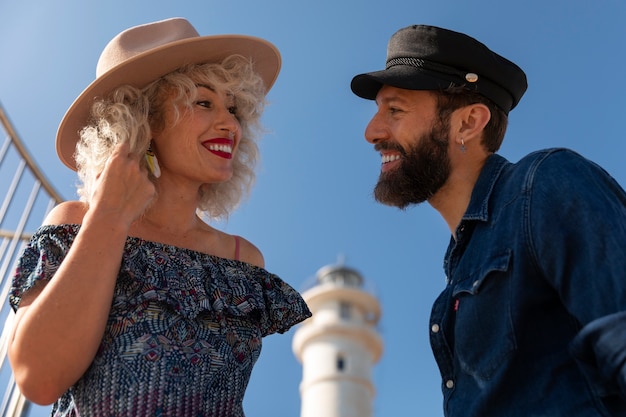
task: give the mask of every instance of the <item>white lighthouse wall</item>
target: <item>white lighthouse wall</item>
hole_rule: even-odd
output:
[[[302,352],[303,366],[303,378],[301,386],[302,410],[301,417],[371,417],[371,404],[374,393],[374,389],[371,383],[371,374],[372,360],[370,352],[357,340],[329,335],[330,336],[319,336],[308,342]]]

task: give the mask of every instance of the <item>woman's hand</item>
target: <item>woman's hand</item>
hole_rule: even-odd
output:
[[[116,146],[104,169],[97,179],[95,185],[89,211],[94,216],[98,217],[102,215],[106,217],[113,216],[118,222],[122,222],[128,226],[145,211],[152,201],[155,195],[155,187],[148,177],[146,169],[141,167],[140,157],[132,154],[128,143],[121,143]]]

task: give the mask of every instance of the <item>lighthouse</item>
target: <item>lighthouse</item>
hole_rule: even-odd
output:
[[[382,340],[377,331],[377,325],[381,315],[380,305],[375,295],[365,289],[364,279],[356,270],[341,265],[323,267],[317,272],[314,286],[301,293],[312,312],[312,317],[303,322],[295,332],[292,344],[294,354],[304,367],[300,386],[301,404],[301,417],[373,417],[372,404],[376,392],[372,380],[372,369],[381,357],[383,346]]]

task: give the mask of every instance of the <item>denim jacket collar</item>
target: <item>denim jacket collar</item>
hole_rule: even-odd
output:
[[[471,197],[470,202],[466,211],[461,220],[473,220],[488,221],[488,209],[490,197],[499,178],[502,171],[510,162],[503,157],[495,153],[488,157],[475,185]]]

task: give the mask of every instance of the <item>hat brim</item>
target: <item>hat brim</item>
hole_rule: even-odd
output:
[[[353,93],[362,98],[371,100],[375,100],[378,93],[383,85],[412,90],[436,90],[449,87],[454,82],[450,79],[435,76],[434,73],[411,66],[397,65],[387,69],[358,75],[354,77],[351,83],[351,89]]]
[[[56,147],[58,155],[62,162],[72,170],[77,170],[74,155],[80,131],[88,122],[91,107],[95,100],[102,98],[121,85],[131,85],[138,88],[143,88],[151,82],[185,65],[218,62],[235,53],[252,59],[255,70],[263,80],[268,93],[275,82],[281,67],[281,56],[276,47],[263,39],[242,35],[219,35],[185,39],[168,44],[137,55],[127,60],[103,74],[94,81],[80,94],[67,111],[58,128],[56,139]]]

